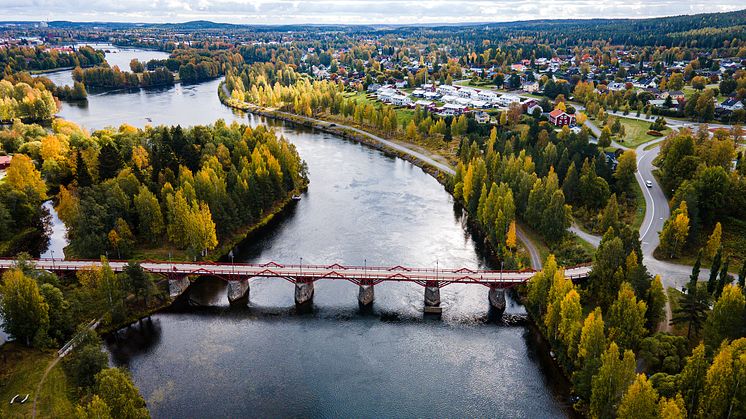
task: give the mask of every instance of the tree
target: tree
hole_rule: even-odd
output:
[[[600,215],[600,231],[605,232],[611,228],[618,232],[618,227],[620,223],[620,219],[619,208],[616,194],[612,194],[608,201],[606,206],[603,211]]]
[[[163,217],[160,205],[156,196],[148,189],[144,186],[141,186],[138,194],[134,196],[134,202],[138,220],[137,229],[141,237],[151,242],[157,242],[161,237],[165,229]]]
[[[528,282],[528,309],[533,312],[538,319],[546,312],[547,302],[552,281],[558,268],[554,255],[550,254],[543,265],[543,269],[532,277]]]
[[[108,406],[98,395],[94,394],[88,404],[84,406],[77,406],[76,408],[75,417],[79,419],[112,419],[111,411]]]
[[[699,409],[700,400],[705,384],[709,364],[705,355],[704,343],[700,343],[692,352],[692,355],[687,358],[687,362],[683,370],[678,376],[678,385],[683,397],[689,417],[694,417],[694,415]]]
[[[85,331],[73,352],[68,357],[64,358],[63,366],[67,375],[76,387],[87,389],[93,387],[95,383],[95,378],[98,373],[108,366],[108,357],[106,353],[101,350],[101,343],[100,339],[96,333],[92,331]]]
[[[609,339],[616,342],[623,349],[636,349],[639,342],[646,334],[645,323],[645,315],[647,308],[645,301],[638,301],[632,288],[629,283],[623,282],[619,291],[616,301],[611,305],[608,317]]]
[[[621,419],[653,418],[657,416],[659,410],[658,403],[658,394],[644,374],[638,374],[632,384],[630,385],[622,399],[617,412],[617,417]]]
[[[33,202],[42,202],[46,197],[46,185],[43,180],[40,173],[35,167],[33,161],[27,156],[23,154],[17,154],[12,157],[11,163],[7,170],[5,181],[15,189],[22,192]]]
[[[637,170],[636,154],[634,150],[627,150],[619,157],[616,170],[614,173],[614,177],[616,181],[616,190],[620,193],[624,193],[631,194],[635,183],[635,174]]]
[[[48,305],[44,300],[35,281],[27,276],[20,269],[11,269],[2,274],[3,282],[0,286],[0,316],[3,320],[3,328],[7,333],[27,346],[31,346],[32,342],[36,346],[45,346],[49,324]]]
[[[713,257],[711,266],[710,273],[707,285],[707,289],[708,293],[713,294],[715,293],[717,286],[717,280],[722,261],[722,247],[718,247],[714,257]]]
[[[728,271],[730,262],[730,256],[728,256],[722,266],[720,271],[719,278],[714,296],[715,298],[719,298],[726,284],[732,283],[732,277],[730,276]]]
[[[575,289],[571,289],[564,297],[560,306],[560,310],[559,337],[565,349],[567,360],[574,361],[577,355],[578,344],[582,327],[582,307],[580,303],[580,296]]]
[[[712,259],[717,251],[721,246],[722,227],[720,222],[717,222],[714,228],[712,233],[709,238],[705,247],[705,254],[708,259]]]
[[[510,222],[509,228],[506,237],[506,247],[511,250],[511,251],[515,249],[517,244],[516,225],[515,220],[514,220]]]
[[[585,319],[581,331],[577,354],[578,358],[576,363],[580,366],[573,375],[573,379],[575,391],[585,399],[589,399],[591,395],[591,382],[601,365],[601,357],[606,347],[605,327],[600,308],[597,307],[594,311],[590,313]]]
[[[690,221],[687,208],[686,201],[682,201],[678,209],[672,213],[671,217],[666,221],[660,234],[660,247],[672,258],[676,257],[680,252],[688,237]]]
[[[648,308],[646,312],[647,321],[646,323],[648,330],[654,330],[663,318],[667,299],[666,294],[659,275],[656,275],[651,284],[649,289],[648,289],[646,302]]]
[[[723,345],[707,371],[705,384],[699,409],[699,416],[705,418],[724,418],[729,417],[729,412],[732,402],[733,390],[735,386],[735,378],[736,376],[733,363],[733,350],[731,345]]]
[[[744,335],[744,320],[746,300],[739,286],[735,285],[728,285],[723,289],[723,293],[714,305],[712,310],[708,317],[704,331],[705,343],[710,348],[717,348],[724,339],[735,339]]]
[[[699,264],[701,256],[701,251],[693,268],[693,272],[687,286],[686,293],[681,296],[679,300],[679,307],[674,310],[671,323],[675,325],[682,324],[687,324],[687,340],[691,339],[693,329],[696,336],[705,321],[707,312],[709,308],[709,294],[700,290],[697,285],[699,273]]]
[[[601,357],[601,366],[592,380],[592,391],[589,414],[593,418],[612,418],[617,411],[617,407],[624,393],[635,378],[635,359],[634,354],[631,350],[626,350],[621,360],[619,349],[616,343],[612,342]]]
[[[599,138],[598,145],[600,147],[605,149],[611,145],[611,137],[612,135],[610,127],[607,125],[601,130],[601,134]]]
[[[685,418],[686,410],[684,401],[680,394],[677,394],[675,398],[668,398],[662,397],[659,402],[659,411],[658,415],[660,419],[676,419]]]
[[[95,393],[99,395],[104,402],[111,410],[112,417],[127,419],[150,418],[145,402],[126,371],[119,368],[107,368],[98,373],[95,378],[96,384],[95,389]]]

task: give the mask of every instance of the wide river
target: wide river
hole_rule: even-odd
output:
[[[311,312],[297,313],[293,301],[293,285],[282,280],[258,279],[251,282],[250,301],[246,307],[229,307],[223,282],[204,280],[193,285],[188,303],[153,316],[151,320],[121,331],[107,343],[113,363],[128,366],[154,417],[560,417],[568,415],[564,385],[527,321],[490,322],[486,287],[454,285],[442,289],[443,316],[440,320],[423,318],[423,288],[413,284],[395,283],[377,285],[373,311],[362,313],[358,307],[356,285],[341,281],[318,281]],[[269,124],[293,143],[308,166],[311,183],[307,194],[274,225],[236,250],[236,261],[251,262],[324,263],[458,267],[492,267],[464,226],[464,219],[443,187],[420,169],[407,162],[332,135],[268,121],[232,111],[217,100],[218,80],[203,84],[90,95],[86,106],[64,104],[58,115],[92,129],[126,123],[141,127],[147,124],[209,124],[220,118],[254,125]],[[509,298],[505,318],[524,317],[524,309]],[[116,53],[122,63],[145,52],[129,50]],[[70,75],[55,73],[59,80]]]

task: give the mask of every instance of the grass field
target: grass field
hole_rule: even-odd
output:
[[[27,418],[31,417],[34,394],[36,387],[49,363],[56,357],[56,352],[52,351],[46,352],[24,347],[13,342],[0,346],[0,418]],[[68,396],[69,391],[66,378],[59,363],[49,372],[39,394],[37,409],[38,418],[51,418],[72,417],[74,408]],[[28,401],[23,404],[9,404],[10,400],[17,394],[24,396],[30,394]]]
[[[650,129],[649,127],[652,121],[645,121],[621,117],[619,122],[624,126],[625,134],[624,138],[615,138],[615,141],[623,145],[631,148],[635,148],[640,145],[660,137],[648,135],[647,133]],[[661,134],[666,135],[670,132],[670,128],[666,128]]]

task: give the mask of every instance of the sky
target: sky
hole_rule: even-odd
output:
[[[276,24],[299,23],[330,24],[406,24],[484,22],[499,22],[521,20],[579,18],[639,18],[738,10],[746,7],[744,0],[721,0],[713,1],[689,0],[469,0],[463,1],[441,0],[242,0],[0,0],[0,20],[63,20],[78,21],[172,23],[203,19],[217,22],[245,24]]]

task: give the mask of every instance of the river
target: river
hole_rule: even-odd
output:
[[[202,279],[190,289],[191,304],[182,304],[120,331],[106,343],[114,363],[128,366],[154,417],[341,417],[563,417],[569,413],[561,395],[567,390],[526,321],[490,323],[486,287],[450,285],[442,290],[444,312],[441,320],[422,318],[423,288],[413,284],[389,283],[376,286],[374,308],[369,312],[359,312],[356,286],[342,281],[317,281],[312,310],[300,314],[293,306],[293,284],[271,278],[251,281],[250,303],[245,307],[229,307],[223,282]],[[464,219],[443,187],[420,169],[407,162],[353,142],[324,133],[260,119],[224,108],[217,98],[218,80],[200,84],[90,95],[86,106],[64,104],[58,115],[92,129],[126,123],[141,127],[147,124],[208,124],[219,118],[256,125],[269,124],[296,145],[302,158],[308,163],[311,184],[307,193],[274,224],[236,250],[236,261],[252,262],[331,263],[493,268],[466,229]],[[525,317],[524,308],[509,298],[505,317]]]

